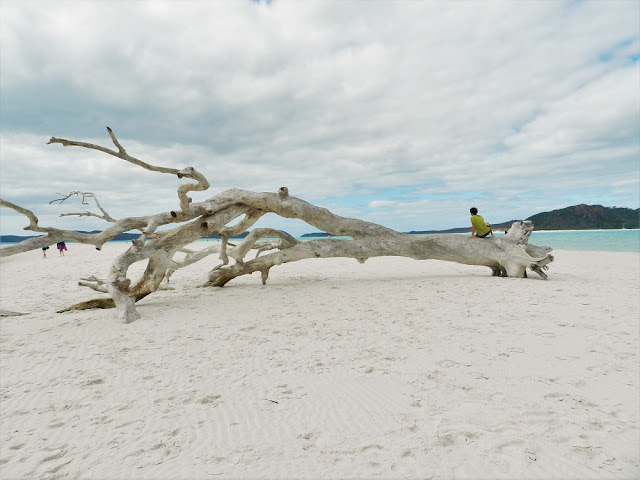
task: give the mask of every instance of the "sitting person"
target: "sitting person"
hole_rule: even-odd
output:
[[[485,222],[482,216],[478,215],[478,211],[475,207],[470,209],[471,216],[471,220],[472,228],[470,237],[475,236],[481,238],[485,238],[490,235],[493,236],[491,225]]]

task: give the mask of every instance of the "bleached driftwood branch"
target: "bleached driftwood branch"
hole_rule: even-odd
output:
[[[257,271],[261,272],[265,282],[270,268],[278,264],[310,258],[349,257],[362,261],[375,256],[404,256],[416,259],[437,259],[472,265],[481,265],[489,267],[494,275],[501,276],[524,277],[528,267],[545,278],[544,268],[554,259],[550,254],[551,249],[532,246],[527,243],[533,227],[531,222],[516,222],[506,236],[483,239],[452,234],[446,235],[416,236],[402,233],[365,221],[337,216],[325,209],[317,207],[294,197],[289,196],[284,200],[276,194],[250,192],[235,190],[239,202],[289,218],[298,218],[321,230],[334,232],[339,236],[351,236],[354,240],[324,239],[293,243],[279,251],[245,262],[244,256],[255,238],[250,235],[234,250],[235,265],[219,267],[211,271],[206,286],[222,286],[235,277]]]
[[[104,293],[108,293],[106,286],[106,281],[98,278],[94,276],[91,276],[86,278],[82,278],[78,283],[78,285],[87,287],[99,292]]]
[[[170,277],[179,269],[184,268],[205,258],[215,253],[220,253],[221,249],[221,243],[216,243],[208,247],[198,251],[193,251],[185,248],[179,249],[177,253],[183,253],[186,255],[180,260],[174,257],[171,261],[170,266],[167,270],[164,280],[168,283],[170,281]]]
[[[87,143],[53,138],[49,142],[101,151],[152,171],[174,174],[181,178],[190,178],[197,182],[180,185],[178,191],[180,209],[144,217],[132,217],[115,220],[112,226],[100,233],[90,234],[40,227],[33,212],[1,199],[0,206],[11,208],[29,218],[28,230],[47,234],[0,250],[0,256],[15,254],[64,240],[92,244],[99,249],[107,241],[124,232],[137,229],[142,232],[129,249],[115,259],[104,282],[95,278],[84,281],[94,290],[107,292],[111,298],[90,300],[64,310],[116,307],[118,316],[124,323],[140,318],[134,303],[160,288],[161,282],[176,270],[200,260],[213,253],[214,247],[201,252],[185,252],[185,245],[218,232],[222,240],[218,251],[222,262],[210,271],[205,286],[222,286],[238,276],[261,271],[263,284],[267,281],[270,269],[279,264],[310,258],[346,257],[362,262],[373,256],[403,256],[416,259],[435,259],[489,267],[495,276],[525,277],[527,267],[546,279],[544,271],[553,259],[550,248],[528,245],[528,239],[533,227],[531,222],[515,222],[505,237],[484,239],[455,235],[434,235],[422,237],[397,232],[379,225],[357,219],[341,217],[290,195],[287,187],[282,187],[275,193],[229,189],[201,202],[192,202],[187,192],[208,189],[209,184],[205,177],[191,167],[180,170],[153,166],[129,155],[108,127],[109,134],[118,151]],[[248,229],[265,214],[272,212],[282,217],[299,219],[320,230],[332,232],[335,236],[350,236],[353,240],[327,239],[299,242],[284,233],[271,229],[255,229],[235,248],[228,250],[228,239]],[[147,260],[147,267],[140,280],[134,284],[126,275],[131,264]],[[159,226],[180,223],[171,230],[155,233]],[[258,250],[253,260],[244,259],[251,249]],[[173,259],[177,252],[187,253],[182,260]],[[279,251],[259,256],[262,251],[275,248]],[[277,241],[261,242],[263,237],[276,237]]]
[[[84,286],[101,293],[109,294],[106,284],[106,280],[92,276],[87,278],[82,278],[78,283],[79,286]],[[157,290],[172,290],[174,289],[168,286],[160,285]]]
[[[82,198],[81,202],[84,206],[89,204],[84,200],[87,198],[93,198],[96,205],[102,213],[102,216],[88,211],[83,213],[65,213],[60,215],[61,217],[68,216],[91,216],[99,218],[112,223],[116,222],[101,205],[94,193],[90,192],[74,191],[63,197],[61,193],[61,198],[55,199],[49,202],[49,204],[62,203],[72,196],[81,196]]]
[[[281,239],[275,240],[263,240],[257,241],[253,247],[253,249],[257,250],[255,257],[256,259],[262,252],[277,249],[281,250],[281,249],[285,248],[285,245]]]
[[[136,227],[127,228],[127,222],[117,223],[112,227],[102,232],[95,234],[87,234],[74,231],[43,227],[39,226],[39,221],[36,215],[31,211],[27,209],[16,205],[6,200],[0,199],[0,207],[6,207],[24,215],[29,219],[29,225],[23,228],[26,230],[46,234],[41,236],[27,239],[19,243],[0,248],[0,257],[8,256],[52,245],[62,241],[70,241],[80,243],[92,244],[99,250],[106,241],[110,240],[119,234],[135,228]]]
[[[190,191],[200,191],[208,189],[210,185],[204,176],[198,172],[192,167],[187,167],[181,170],[170,168],[156,166],[149,164],[129,155],[119,142],[116,137],[111,128],[107,127],[107,131],[118,150],[118,152],[98,145],[53,137],[49,140],[48,144],[60,143],[64,146],[76,146],[99,151],[119,158],[148,170],[163,173],[167,173],[177,175],[179,179],[188,178],[196,180],[196,184],[191,183],[181,185],[178,189],[178,195],[182,212],[187,213],[189,204],[191,200],[186,194]]]
[[[178,250],[178,253],[183,253],[186,255],[180,260],[174,257],[171,262],[171,265],[165,276],[165,280],[168,284],[171,277],[175,271],[184,268],[205,258],[215,253],[221,254],[223,243],[215,243],[203,249],[195,251],[184,248]],[[281,239],[275,240],[265,240],[257,241],[251,248],[256,251],[256,257],[264,251],[283,248]],[[227,242],[226,247],[234,247],[237,245]],[[226,262],[215,268],[220,268],[223,264],[228,264],[228,257],[227,255]]]

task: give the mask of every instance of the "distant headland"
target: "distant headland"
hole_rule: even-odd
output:
[[[556,210],[536,214],[525,219],[533,222],[536,230],[587,230],[610,229],[640,229],[640,209],[633,209],[621,207],[605,207],[601,205],[591,205],[581,204]],[[441,230],[415,230],[404,233],[415,234],[464,233],[470,231],[470,226]],[[502,230],[508,230],[512,224],[521,219],[516,219],[499,223],[492,222],[492,227],[495,231]],[[318,232],[303,234],[302,237],[327,237],[327,232]]]

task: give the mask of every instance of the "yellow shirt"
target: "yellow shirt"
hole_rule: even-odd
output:
[[[478,215],[471,215],[471,222],[474,227],[475,225],[476,235],[479,236],[483,236],[487,234],[490,230],[490,228],[486,226],[485,222],[482,216]]]

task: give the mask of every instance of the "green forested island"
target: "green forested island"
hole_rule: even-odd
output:
[[[525,219],[532,221],[536,230],[586,230],[609,229],[640,229],[640,209],[634,209],[619,207],[605,207],[601,205],[591,205],[581,204],[556,210],[536,214]],[[424,234],[429,233],[460,233],[470,231],[470,227],[455,228],[443,231],[413,231],[408,233]],[[492,223],[493,231],[507,230],[516,219],[500,223]]]
[[[596,229],[636,229],[640,228],[640,209],[635,209],[616,207],[605,207],[601,205],[588,205],[582,204],[552,211],[540,213],[527,218],[532,221],[536,229],[541,230],[573,230]]]

